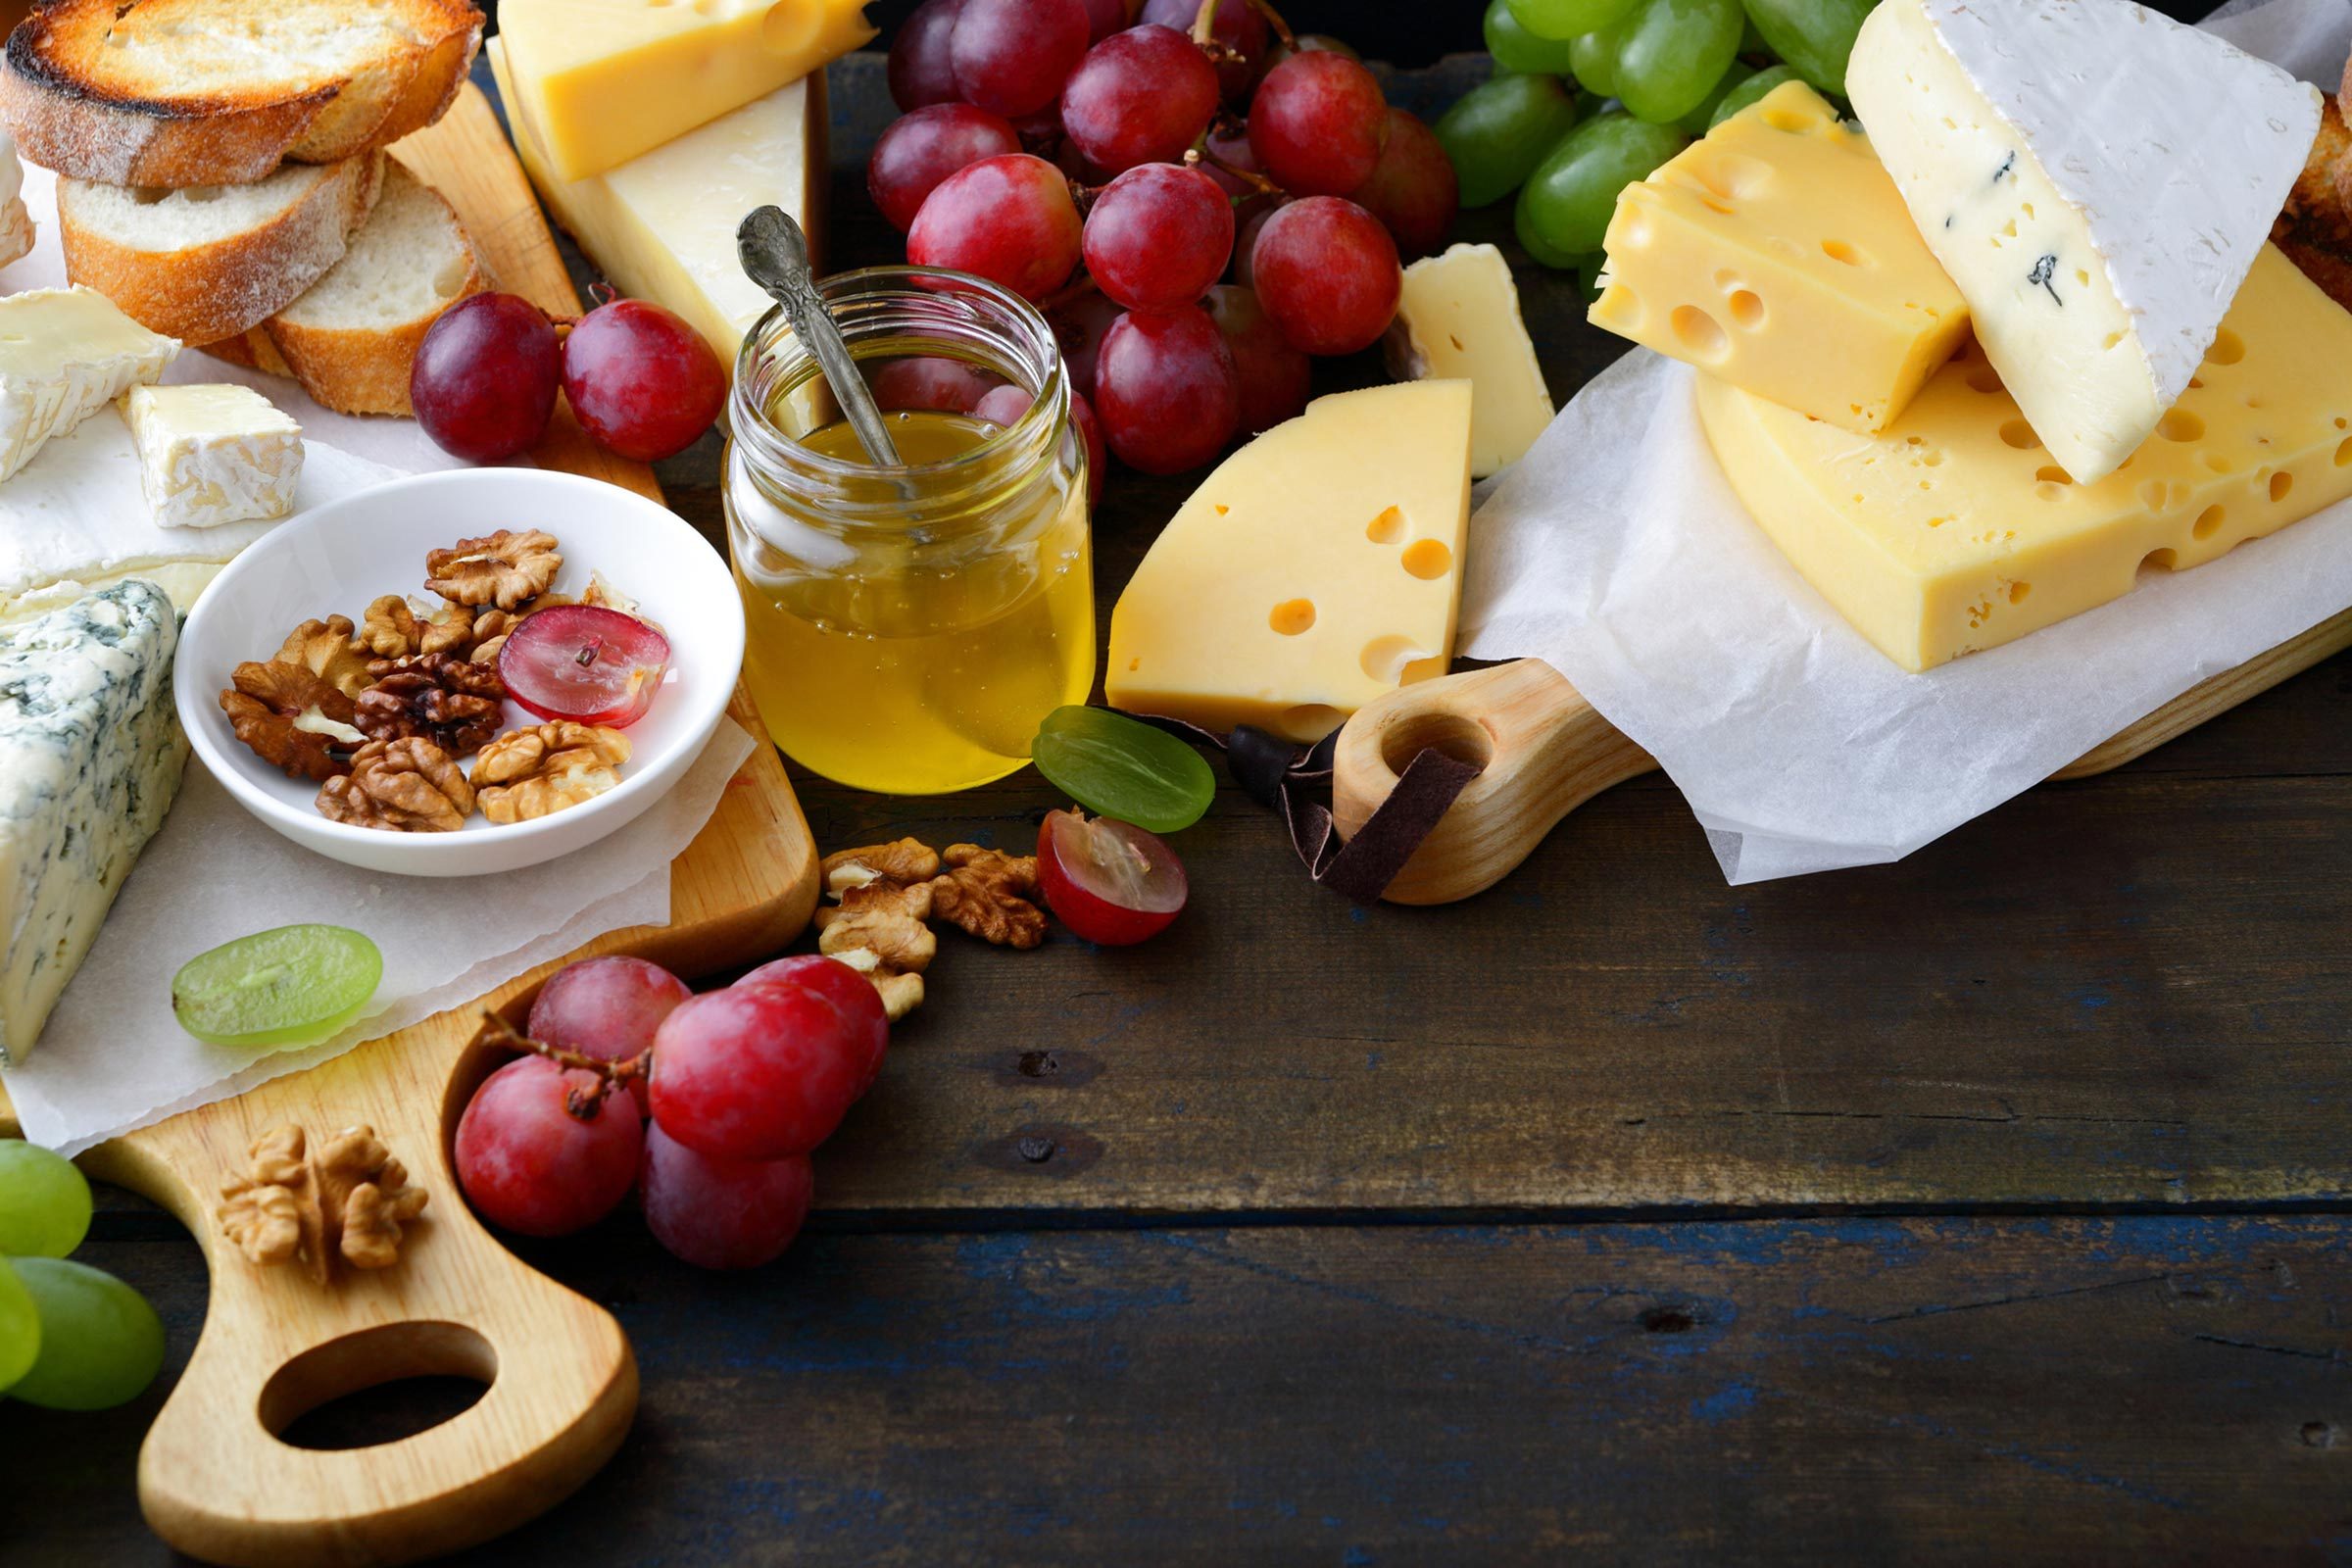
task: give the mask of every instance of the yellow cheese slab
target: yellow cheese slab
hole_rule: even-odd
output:
[[[821,233],[817,214],[824,165],[822,74],[793,83],[604,174],[570,182],[556,176],[545,150],[514,111],[515,101],[511,63],[495,36],[485,46],[510,121],[517,155],[553,216],[622,294],[652,300],[676,312],[700,331],[730,369],[743,337],[773,302],[742,272],[734,235],[744,214],[772,202],[793,213],[816,243]]]
[[[1472,474],[1480,479],[1495,473],[1521,458],[1547,426],[1555,413],[1539,360],[1524,325],[1518,295],[1506,260],[1494,244],[1455,244],[1442,254],[1421,259],[1404,270],[1396,320],[1390,333],[1388,359],[1399,379],[1465,378],[1473,383]]]
[[[1862,134],[1842,123],[1827,102],[1801,82],[1790,81],[1737,115],[1620,196],[1605,237],[1607,265],[1590,320],[1756,395],[1860,434],[1885,430],[1958,347],[1970,323],[1965,302],[1921,239],[1902,198]]]
[[[858,0],[503,0],[498,19],[514,92],[503,91],[513,117],[528,123],[549,172],[562,181],[575,181],[608,172],[807,75],[875,36]]]
[[[1723,383],[1698,378],[1698,412],[1719,463],[1751,515],[1809,582],[1886,656],[1914,672],[2001,644],[2132,592],[2141,568],[2191,568],[2352,495],[2352,319],[2273,247],[2264,246],[2190,388],[2120,469],[2091,485],[2070,483],[1975,345],[1929,381],[1900,419],[1879,437],[1856,436]]]
[[[1140,565],[1112,614],[1105,692],[1114,708],[1185,719],[1220,733],[1247,722],[1303,743],[1318,740],[1365,704],[1404,683],[1446,673],[1453,645],[1469,505],[1472,388],[1465,380],[1426,380],[1328,395],[1227,459],[1180,509]]]

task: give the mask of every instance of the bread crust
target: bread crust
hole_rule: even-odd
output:
[[[246,92],[145,92],[109,79],[101,50],[107,29],[145,8],[171,10],[172,0],[59,0],[32,13],[10,33],[0,64],[0,119],[15,135],[24,158],[67,176],[116,185],[172,187],[250,183],[266,177],[282,162],[334,163],[379,148],[440,118],[465,80],[480,42],[484,18],[470,0],[403,0],[424,44],[338,78],[297,88],[255,88]],[[299,0],[331,12],[338,0]]]

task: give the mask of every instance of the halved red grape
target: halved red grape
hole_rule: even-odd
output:
[[[1417,258],[1431,253],[1444,243],[1459,210],[1457,174],[1448,156],[1429,126],[1406,111],[1392,108],[1388,113],[1388,137],[1374,172],[1348,199],[1367,210],[1388,228],[1402,258]]]
[[[886,127],[876,142],[867,170],[867,190],[885,219],[903,232],[910,228],[926,197],[946,177],[982,159],[1021,152],[1024,145],[1014,126],[1001,117],[967,104],[934,104],[908,113]]]
[[[1212,38],[1232,52],[1217,68],[1221,90],[1226,100],[1239,103],[1246,97],[1267,45],[1269,30],[1264,18],[1251,0],[1218,0],[1212,23]],[[1200,0],[1147,0],[1138,23],[1164,25],[1191,35],[1200,8]]]
[[[643,1139],[642,1123],[633,1105],[609,1096],[583,1119],[567,1107],[573,1096],[587,1102],[602,1082],[590,1071],[564,1068],[539,1055],[524,1055],[499,1068],[478,1087],[462,1116],[454,1140],[455,1168],[466,1198],[486,1220],[520,1234],[542,1237],[565,1235],[595,1223],[618,1204],[636,1181]]]
[[[1290,343],[1250,289],[1233,285],[1221,285],[1211,289],[1203,304],[1223,336],[1236,365],[1241,400],[1241,428],[1244,434],[1257,434],[1301,413],[1311,392],[1311,360]]]
[[[749,972],[735,983],[738,987],[770,984],[799,986],[825,996],[847,1019],[868,1019],[882,1004],[871,981],[841,961],[821,955],[797,955],[770,961]],[[887,1015],[881,1034],[858,1030],[855,1038],[871,1049],[871,1054],[865,1059],[860,1082],[868,1088],[880,1073],[887,1042]]]
[[[683,1144],[656,1124],[647,1129],[642,1169],[643,1206],[649,1229],[664,1249],[681,1260],[702,1268],[737,1270],[760,1266],[784,1252],[803,1227],[813,1197],[812,1166],[805,1153],[767,1161],[736,1161],[706,1155]]]
[[[428,437],[453,456],[478,463],[498,462],[531,448],[547,429],[562,375],[562,349],[544,312],[513,294],[482,293],[463,299],[440,316],[420,340],[411,367],[410,393],[415,415]]]
[[[1098,945],[1124,946],[1142,942],[1165,929],[1182,910],[1190,894],[1188,880],[1180,859],[1164,841],[1143,829],[1108,818],[1088,818],[1078,810],[1050,811],[1041,827],[1037,851],[1040,890],[1053,912],[1075,936]]]
[[[618,1062],[635,1058],[650,1049],[661,1021],[694,994],[685,983],[659,965],[634,957],[614,956],[588,959],[568,965],[548,979],[532,1005],[525,1031],[532,1039],[603,1060]],[[641,1115],[648,1109],[643,1079],[631,1083]]]
[[[1167,315],[1127,314],[1105,335],[1098,362],[1095,407],[1110,449],[1129,466],[1150,473],[1171,473],[1197,466],[1212,458],[1236,432],[1240,417],[1240,394],[1234,363],[1214,323],[1196,306]]]
[[[907,256],[912,265],[966,270],[997,282],[1033,301],[1059,289],[1077,266],[1081,247],[1081,222],[1065,176],[1053,164],[1025,153],[987,158],[955,172],[934,188],[918,212],[908,233]]]
[[[1062,125],[1072,142],[1097,166],[1113,173],[1153,162],[1176,162],[1206,128],[1220,102],[1216,72],[1200,49],[1185,34],[1165,26],[1148,24],[1115,33],[1093,47],[1070,77],[1061,98]]]
[[[1402,286],[1396,249],[1386,228],[1365,210],[1340,197],[1318,196],[1295,202],[1274,213],[1258,235],[1251,255],[1251,277],[1260,302],[1294,346],[1311,355],[1352,354],[1379,340],[1394,318]],[[1318,54],[1295,57],[1294,62],[1339,57]]]
[[[732,1160],[769,1160],[809,1152],[827,1139],[871,1081],[871,1064],[885,1050],[889,1025],[878,996],[868,984],[861,1004],[846,1004],[834,992],[789,981],[740,986],[700,996],[669,1014],[657,1036],[652,1085],[653,1118],[665,1132],[702,1153]]]
[[[955,79],[952,52],[952,35],[965,0],[925,0],[899,28],[888,57],[887,81],[891,97],[902,111],[910,112],[930,105],[959,101],[960,94]]]
[[[1320,51],[1295,54],[1268,73],[1252,99],[1249,119],[1249,137],[1262,169],[1275,182],[1296,195],[1343,195],[1362,184],[1374,172],[1387,130],[1386,102],[1377,81],[1363,66],[1339,53]]]
[[[1006,117],[1025,116],[1052,104],[1088,49],[1090,20],[1083,0],[965,0],[951,36],[956,84],[966,101]]]
[[[715,420],[727,398],[730,374],[701,333],[667,308],[640,299],[616,299],[588,313],[572,328],[563,344],[563,385],[575,416],[599,444],[625,458],[649,463],[669,457],[691,445]]]
[[[657,696],[671,655],[667,638],[647,622],[608,608],[570,604],[540,611],[516,625],[498,655],[498,672],[512,699],[540,718],[624,728],[644,715]]]
[[[1164,162],[1129,169],[1101,193],[1083,222],[1083,255],[1090,274],[1104,294],[1130,310],[1166,313],[1197,302],[1224,271],[1230,259],[1234,235],[1233,210],[1227,196],[1205,172]]]

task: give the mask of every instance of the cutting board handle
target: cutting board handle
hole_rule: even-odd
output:
[[[1567,813],[1597,793],[1657,765],[1648,755],[1606,722],[1564,678],[1541,661],[1527,660],[1401,687],[1358,710],[1342,731],[1335,755],[1334,814],[1342,838],[1351,837],[1395,787],[1399,772],[1421,749],[1432,748],[1483,767],[1383,895],[1390,902],[1411,905],[1448,904],[1486,890],[1517,866]]]

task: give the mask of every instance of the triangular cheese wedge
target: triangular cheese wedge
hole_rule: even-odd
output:
[[[2318,91],[2219,38],[2124,0],[1884,0],[1862,25],[1846,77],[1853,105],[1928,245],[1968,303],[1978,338],[2034,434],[2076,483],[2092,483],[2116,469],[2150,434],[2196,371],[2304,163],[2320,122]]]
[[[1453,646],[1468,512],[1472,392],[1467,380],[1430,380],[1329,395],[1234,454],[1191,497],[1152,545],[1112,613],[1105,691],[1114,708],[1184,719],[1220,733],[1247,722],[1305,744],[1318,740],[1365,704],[1406,682],[1445,673]]]

